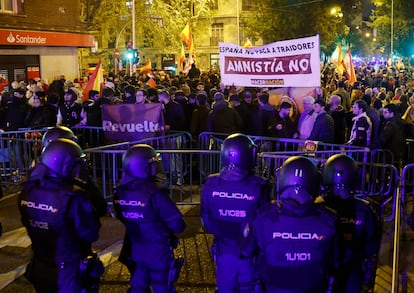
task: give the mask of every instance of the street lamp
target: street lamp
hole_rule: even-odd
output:
[[[393,60],[393,43],[394,25],[394,2],[395,1],[391,0],[391,21],[390,38],[390,46],[391,64],[392,66]]]

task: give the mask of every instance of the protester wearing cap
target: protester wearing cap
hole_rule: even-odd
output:
[[[64,103],[58,107],[57,122],[57,126],[61,125],[66,126],[70,128],[79,125],[86,125],[86,114],[82,106],[77,102],[77,97],[78,99],[77,93],[72,89],[70,89],[65,92],[64,99]]]

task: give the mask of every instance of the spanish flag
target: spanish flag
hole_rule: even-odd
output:
[[[96,66],[94,71],[90,77],[86,86],[84,90],[83,91],[82,97],[82,101],[85,101],[89,99],[89,93],[91,90],[95,90],[100,92],[101,94],[103,84],[104,82],[103,74],[102,65],[101,59],[99,59],[98,63]]]
[[[251,48],[252,47],[252,43],[249,38],[246,38],[246,39],[243,45],[243,48]]]
[[[190,27],[190,22],[188,22],[180,34],[181,39],[185,42],[188,48],[190,48],[190,52],[191,51],[192,47],[194,51],[192,36],[192,35]]]
[[[340,74],[343,74],[344,70],[343,64],[342,53],[342,49],[340,44],[338,44],[335,50],[331,56],[330,61],[332,64],[336,66],[336,68]]]
[[[343,62],[344,68],[349,81],[349,84],[352,85],[356,82],[356,75],[354,67],[350,50],[348,50],[344,57]]]
[[[142,72],[147,72],[152,70],[152,64],[150,59],[148,59],[148,60],[144,65],[139,68],[139,70],[142,74]]]

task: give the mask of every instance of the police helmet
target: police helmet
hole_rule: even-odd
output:
[[[131,177],[136,178],[140,178],[145,179],[153,177],[156,175],[156,164],[153,164],[160,160],[160,155],[156,152],[152,146],[145,144],[138,144],[129,148],[125,153],[123,157],[123,170],[125,174]]]
[[[221,162],[223,167],[236,167],[246,171],[251,169],[255,167],[257,155],[257,147],[251,138],[246,135],[240,133],[236,133],[227,137],[224,141],[221,151]]]
[[[323,172],[323,183],[327,188],[330,194],[344,198],[348,198],[350,196],[350,192],[354,191],[357,186],[358,180],[358,168],[356,163],[354,159],[348,155],[342,154],[336,154],[328,158],[328,159],[324,165]]]
[[[40,163],[47,167],[51,171],[51,175],[58,177],[71,177],[69,178],[77,177],[81,172],[81,168],[87,168],[86,157],[81,148],[74,141],[64,138],[59,138],[49,142],[43,151],[40,157]]]
[[[320,172],[314,163],[308,158],[300,156],[293,156],[286,160],[278,171],[278,190],[281,198],[291,198],[303,204],[308,201],[313,200],[319,195],[321,182],[322,180]]]
[[[42,147],[45,148],[49,142],[60,138],[64,138],[77,142],[77,138],[71,129],[65,126],[57,126],[47,130],[42,139]]]

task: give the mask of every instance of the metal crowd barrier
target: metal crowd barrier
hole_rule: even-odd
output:
[[[42,130],[20,130],[22,131],[4,132],[0,132],[0,142],[1,146],[0,151],[0,178],[1,182],[9,182],[7,183],[19,182],[27,173],[39,157],[41,150],[41,141],[43,133]]]
[[[335,154],[340,153],[346,154],[356,159],[359,172],[358,176],[359,180],[357,186],[356,194],[360,197],[374,201],[380,207],[382,216],[385,217],[386,212],[385,208],[391,204],[391,209],[385,220],[390,221],[395,217],[395,199],[396,191],[399,180],[399,170],[393,165],[381,162],[374,162],[370,159],[388,157],[388,153],[379,152],[380,156],[362,156],[367,153],[364,149],[349,149],[347,150],[337,150],[308,152],[302,151],[280,152],[263,152],[259,154],[259,159],[256,168],[256,173],[267,178],[277,186],[277,171],[281,167],[285,160],[292,156],[305,156],[314,161],[317,166],[322,169],[325,162],[329,157]],[[362,161],[357,160],[362,158],[366,159]],[[277,198],[277,190],[275,194]]]
[[[101,183],[106,198],[111,197],[121,175],[122,155],[127,148],[136,143],[147,143],[151,145],[161,153],[163,161],[162,168],[166,175],[163,179],[171,190],[171,196],[179,202],[194,202],[192,198],[193,192],[198,190],[208,175],[219,172],[221,168],[220,159],[220,151],[223,141],[229,135],[217,133],[202,133],[198,138],[198,150],[192,150],[192,136],[187,132],[171,132],[163,136],[144,139],[137,141],[106,145],[102,145],[103,133],[101,127],[81,127],[73,129],[82,146],[100,145],[98,147],[85,149],[91,163],[93,177]],[[361,194],[373,197],[386,198],[390,201],[398,177],[388,164],[393,161],[391,152],[380,150],[373,150],[368,152],[363,148],[344,145],[338,145],[318,143],[318,150],[310,151],[304,147],[304,140],[280,139],[268,137],[251,136],[258,146],[261,154],[256,167],[257,173],[270,179],[274,179],[276,169],[280,167],[285,158],[294,155],[304,155],[310,157],[320,165],[330,156],[336,153],[346,153],[354,157],[361,166]],[[0,133],[0,174],[2,182],[18,182],[30,169],[37,160],[41,151],[41,136],[48,128],[36,130],[29,130]]]
[[[106,199],[110,199],[113,195],[115,189],[122,175],[122,157],[124,153],[130,146],[141,143],[149,144],[155,148],[161,155],[162,160],[159,166],[160,174],[164,174],[160,178],[170,189],[170,196],[178,203],[192,202],[193,186],[197,187],[193,182],[193,166],[196,166],[191,148],[191,135],[187,132],[172,132],[164,136],[143,139],[135,141],[126,142],[86,149],[84,150],[88,157],[91,167],[93,177],[101,184],[103,193]]]
[[[409,164],[414,163],[414,139],[406,139],[406,143],[407,159],[407,163]]]

